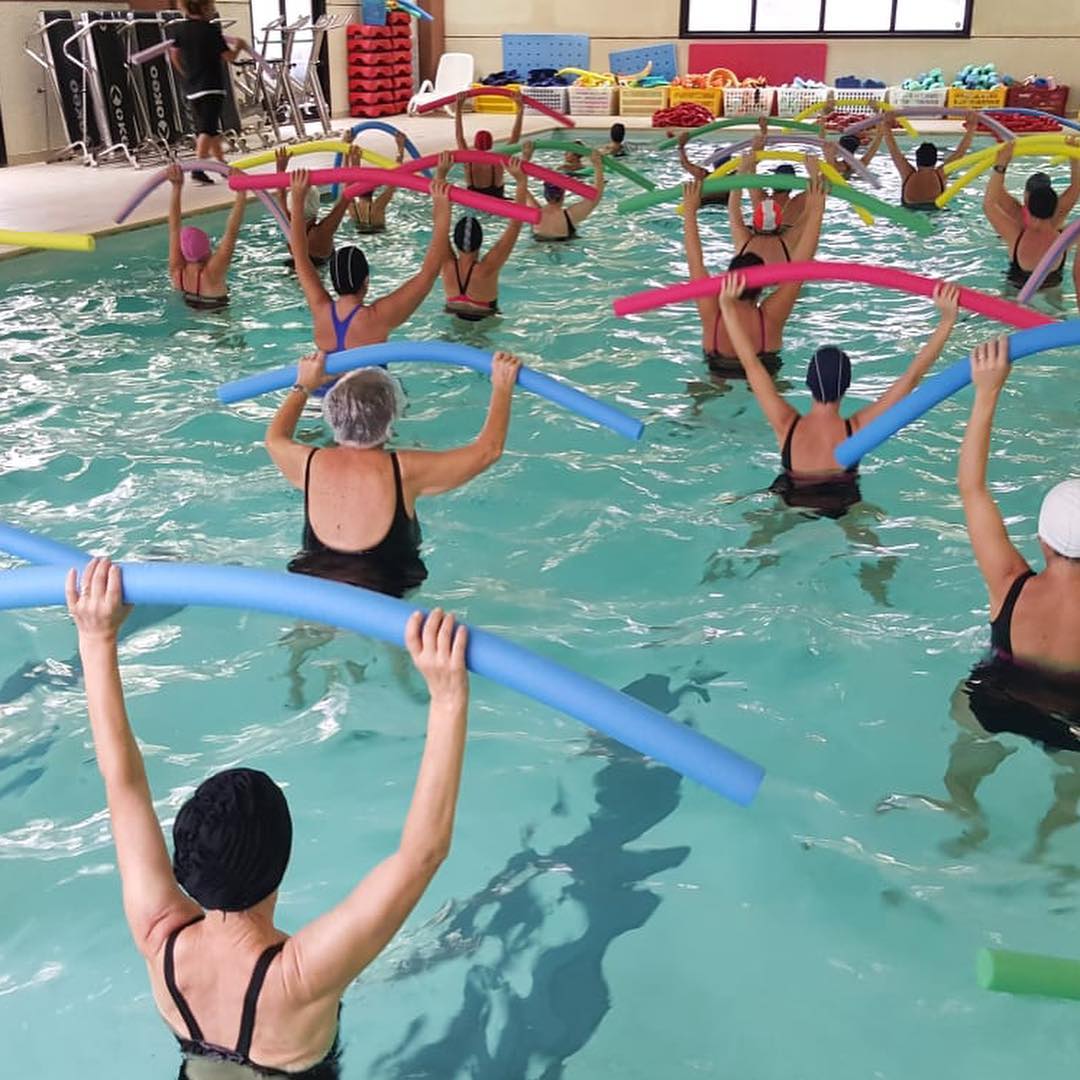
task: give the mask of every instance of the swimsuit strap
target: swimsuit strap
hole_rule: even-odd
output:
[[[176,940],[180,932],[197,922],[201,921],[205,916],[201,914],[172,931],[167,938],[164,957],[164,979],[170,995],[188,1029],[191,1040],[197,1042],[204,1042],[201,1030],[189,1006],[178,987],[175,978],[174,949]]]
[[[1026,231],[1025,229],[1021,229],[1017,236],[1012,253],[1012,263],[1018,268],[1020,268],[1018,258],[1019,247],[1024,235]]]
[[[348,330],[353,319],[364,307],[362,302],[357,304],[349,314],[342,319],[337,316],[336,301],[331,305],[331,315],[336,337],[336,345],[337,351],[342,351],[345,347]]]
[[[1009,656],[1012,656],[1011,625],[1015,607],[1021,593],[1028,580],[1035,576],[1035,571],[1029,568],[1014,579],[998,614],[991,624],[992,645],[1001,652]]]
[[[462,281],[458,256],[454,257],[455,276],[457,281],[459,293],[459,297],[468,299],[468,290],[472,275],[477,265],[478,260],[474,260],[467,273],[463,284]]]
[[[395,517],[399,509],[404,510],[404,502],[403,485],[401,471],[398,456],[396,452],[390,451],[390,455],[394,479],[396,504],[395,509]]]
[[[789,472],[793,471],[792,466],[791,451],[794,432],[801,418],[801,414],[797,414],[789,428],[782,449],[782,467]]]
[[[767,351],[766,346],[766,321],[763,309],[760,305],[756,307],[759,317],[760,341],[760,352],[763,353]]]
[[[853,435],[853,429],[852,422],[850,418],[845,418],[844,421],[846,434],[849,439]]]
[[[782,247],[785,255],[786,261],[791,262],[791,257],[787,245],[782,236],[778,238]]]
[[[236,1052],[245,1062],[250,1060],[249,1055],[253,1036],[257,1005],[267,972],[271,963],[284,948],[285,941],[270,946],[261,953],[256,963],[245,995],[239,1035]]]

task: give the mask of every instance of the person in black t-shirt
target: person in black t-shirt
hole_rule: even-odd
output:
[[[180,0],[180,7],[186,19],[170,25],[169,33],[174,43],[169,51],[172,64],[183,78],[186,97],[195,119],[196,157],[225,161],[221,137],[221,115],[226,93],[227,72],[222,61],[234,61],[241,51],[249,47],[242,39],[233,39],[233,48],[226,42],[219,23],[209,21],[217,16],[212,0]],[[208,184],[214,183],[204,171],[195,171],[191,176],[198,182]]]

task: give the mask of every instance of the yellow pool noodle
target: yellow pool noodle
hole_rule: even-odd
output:
[[[285,147],[289,156],[298,156],[320,152],[348,154],[352,144],[338,139],[327,139],[292,145]],[[232,167],[242,170],[275,162],[275,150],[268,150],[238,160],[232,163]],[[397,163],[386,157],[365,148],[360,147],[362,158],[377,168],[392,169],[397,168]]]
[[[825,101],[814,103],[803,110],[793,118],[797,121],[802,121],[822,111],[828,105],[850,107],[861,107],[881,111],[884,107],[883,103],[875,101],[869,101],[860,99],[836,98],[831,102]]]
[[[0,229],[0,244],[51,250],[90,252],[95,250],[95,238],[88,234],[61,233],[37,231],[22,231],[6,229]]]
[[[1065,137],[1048,133],[1027,136],[1013,140],[1014,156],[1033,156],[1039,154],[1052,155],[1067,159],[1069,149],[1080,149],[1080,147],[1070,147],[1065,141]],[[969,154],[962,158],[944,165],[943,170],[948,175],[968,166],[979,160],[995,158],[1002,144],[994,144]]]

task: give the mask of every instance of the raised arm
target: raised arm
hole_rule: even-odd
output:
[[[385,211],[396,193],[397,189],[392,185],[386,185],[372,201],[373,211],[377,214],[385,215]],[[403,164],[406,148],[405,135],[399,131],[395,136],[397,150],[395,160],[398,167]]]
[[[247,190],[241,190],[236,193],[232,208],[222,237],[207,263],[207,270],[214,277],[224,277],[230,265],[243,219],[247,198]],[[302,224],[302,212],[299,217]]]
[[[427,252],[418,272],[395,290],[372,305],[373,313],[387,327],[391,329],[401,325],[415,312],[431,290],[445,262],[451,255],[449,243],[450,217],[450,207],[446,182],[435,180],[431,186],[432,210],[432,235]]]
[[[798,413],[778,392],[772,377],[764,366],[752,344],[740,318],[737,303],[746,287],[745,277],[740,274],[728,274],[725,279],[719,297],[721,316],[738,358],[746,374],[747,380],[758,404],[775,434],[778,444],[782,445],[787,433]]]
[[[66,583],[66,601],[77,628],[88,710],[98,767],[103,778],[122,888],[124,910],[135,945],[148,958],[156,954],[172,929],[198,914],[201,909],[182,892],[175,880],[162,831],[155,812],[141,754],[127,718],[117,654],[117,633],[129,610],[122,603],[121,569],[104,558],[92,560],[84,570],[80,589],[76,570],[69,571]]]
[[[171,186],[168,224],[169,236],[169,248],[168,261],[170,276],[175,277],[181,273],[185,264],[180,244],[180,235],[182,219],[182,187],[184,180],[184,173],[175,162],[169,165],[167,173]]]
[[[509,140],[509,145],[517,145],[521,138],[525,109],[522,99],[522,93],[520,88],[515,91],[514,101],[517,107],[513,126]]]
[[[880,126],[874,133],[866,151],[861,158],[861,163],[865,166],[869,166],[878,152],[880,148],[883,136]]]
[[[314,315],[332,305],[333,301],[324,286],[310,258],[306,226],[302,212],[292,214],[290,222],[290,244],[297,276],[310,310]],[[290,199],[293,207],[303,207],[307,191],[311,188],[308,170],[298,169],[291,174]]]
[[[275,147],[275,172],[280,174],[288,171],[289,155],[285,146]],[[287,220],[289,220],[289,206],[285,188],[273,191],[273,196],[278,203]]]
[[[601,201],[606,185],[604,162],[604,157],[598,150],[594,150],[591,155],[594,173],[593,184],[597,192],[595,199],[579,199],[566,210],[575,225],[579,224],[583,221],[594,211]]]
[[[346,197],[344,191],[344,184],[337,200],[327,215],[314,226],[311,232],[320,238],[325,237],[328,242],[332,244],[333,239],[345,215],[352,204],[352,200]],[[349,165],[359,167],[362,161],[362,155],[358,146],[351,146],[348,153],[347,161]],[[373,200],[373,204],[378,200]]]
[[[935,287],[933,299],[940,314],[939,324],[904,372],[875,402],[857,411],[851,418],[853,428],[857,429],[883,413],[915,389],[925,374],[940,356],[955,326],[958,313],[959,289],[952,284],[940,283]]]
[[[948,164],[965,156],[970,149],[978,124],[978,118],[974,116],[969,116],[965,119],[964,128],[964,133],[960,142],[951,154],[946,157],[944,164]]]
[[[992,617],[997,614],[1012,583],[1018,575],[1028,569],[1028,564],[1010,541],[1000,512],[987,487],[986,478],[993,418],[998,398],[1009,372],[1008,338],[1000,337],[976,347],[972,355],[971,367],[975,396],[958,463],[958,486],[963,505],[969,537],[977,563],[986,583]]]
[[[744,221],[742,206],[742,188],[734,187],[729,190],[728,210],[731,234],[734,246],[740,250],[746,246],[752,238],[752,233]],[[748,155],[742,155],[737,175],[746,175],[752,171],[753,165],[753,157]]]
[[[467,95],[463,92],[459,92],[456,97],[455,118],[455,136],[457,148],[463,150],[469,149],[465,137],[463,123],[463,116],[464,104],[467,99]]]
[[[483,264],[497,272],[503,267],[509,258],[519,238],[523,223],[520,219],[510,219],[499,239],[482,259]],[[515,202],[522,206],[527,205],[528,195],[528,179],[522,168],[521,158],[514,157],[509,160],[507,169],[516,182],[516,193]]]
[[[426,740],[413,795],[396,852],[371,871],[343,902],[302,929],[286,943],[282,958],[287,993],[298,1004],[338,995],[387,945],[424,893],[450,849],[466,736],[469,691],[465,660],[467,637],[465,627],[456,627],[453,617],[436,608],[425,620],[420,612],[414,614],[406,627],[406,646],[429,687],[430,699]]]
[[[893,132],[891,117],[886,113],[882,118],[880,130],[892,160],[902,179],[906,180],[909,175],[913,174],[915,170],[900,150]]]
[[[797,239],[791,250],[791,260],[797,262],[812,260],[816,252],[822,224],[828,187],[821,175],[816,158],[808,157],[806,161],[809,178],[803,217],[798,227]],[[803,282],[795,281],[782,284],[761,302],[761,308],[767,321],[781,334],[800,294]]]
[[[1058,205],[1054,220],[1055,227],[1062,228],[1080,197],[1080,159],[1070,158],[1070,184],[1062,193],[1058,200]],[[1074,147],[1080,147],[1080,137],[1071,134],[1065,140],[1067,145]]]
[[[498,352],[493,357],[490,401],[486,420],[476,439],[471,444],[448,451],[404,451],[399,454],[402,464],[404,485],[416,497],[435,495],[460,487],[493,465],[502,455],[508,431],[513,391],[521,364],[520,360],[508,353]]]
[[[709,170],[693,162],[689,157],[686,150],[686,144],[690,133],[684,132],[679,137],[678,146],[678,150],[680,161],[685,171],[699,181],[704,181],[710,175]]]
[[[290,484],[299,489],[303,488],[306,462],[312,451],[309,445],[295,441],[294,432],[309,396],[327,381],[325,373],[325,353],[317,351],[300,359],[298,366],[297,381],[284,399],[267,428],[265,436],[265,446],[275,465]]]
[[[1013,155],[1013,147],[1011,142],[1005,142],[999,148],[989,181],[984,192],[983,207],[986,218],[998,234],[1010,248],[1018,240],[1023,228],[1021,223],[1005,209],[1003,204],[1007,196],[1004,184],[1006,172]]]

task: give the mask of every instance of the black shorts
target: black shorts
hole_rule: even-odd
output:
[[[187,100],[194,119],[194,128],[195,134],[217,135],[221,133],[221,117],[225,100],[225,93],[214,93]]]

